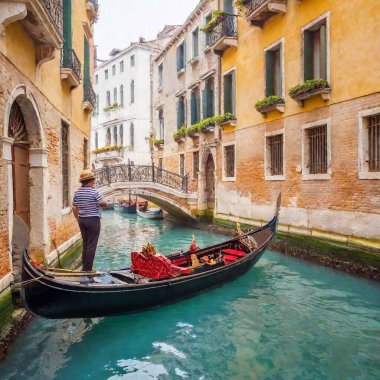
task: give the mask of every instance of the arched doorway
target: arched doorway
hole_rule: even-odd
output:
[[[212,210],[214,210],[215,206],[215,166],[212,154],[210,153],[207,158],[205,170],[206,172],[206,182],[207,204],[207,209]]]
[[[29,176],[29,149],[28,134],[22,112],[17,102],[15,100],[11,108],[8,127],[8,136],[14,139],[12,147],[12,176],[13,198],[13,214],[23,220],[27,226],[30,226],[30,199]]]

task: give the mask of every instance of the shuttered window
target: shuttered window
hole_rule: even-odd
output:
[[[117,126],[114,126],[113,131],[113,145],[116,146],[118,145],[118,139]]]
[[[283,175],[283,135],[282,134],[278,135],[272,136],[267,137],[267,143],[269,150],[269,168],[268,168],[271,176]]]
[[[200,120],[200,93],[199,88],[196,88],[192,90],[191,95],[191,124],[194,124],[199,122]]]
[[[64,42],[63,47],[66,49],[71,49],[72,47],[72,7],[71,0],[63,0],[63,32]]]
[[[110,128],[107,128],[106,137],[106,146],[110,146],[111,144],[111,132]]]
[[[325,19],[324,22],[304,31],[304,80],[317,79],[327,79],[327,48],[326,25]]]
[[[69,207],[69,127],[66,123],[62,122],[61,125],[61,150],[62,180],[62,184],[63,208]]]
[[[181,126],[185,125],[185,100],[183,96],[182,96],[178,99],[177,104],[177,129],[181,128]]]
[[[232,71],[231,73],[224,75],[224,113],[231,113],[235,116],[235,71]]]
[[[209,30],[208,29],[205,33],[205,44],[206,46],[210,46],[212,45],[211,38],[211,31]],[[204,25],[206,25],[210,22],[212,18],[212,14],[210,14],[205,17]]]
[[[269,50],[265,52],[265,62],[266,84],[266,96],[271,96],[273,95],[282,97],[282,69],[281,71],[282,64],[281,59],[282,61],[281,54],[281,45],[277,45],[274,49]]]
[[[198,57],[199,55],[199,29],[197,28],[192,32],[193,54],[193,58]]]
[[[236,177],[235,176],[235,145],[229,145],[224,147],[224,169],[225,177],[230,178]]]
[[[83,79],[83,83],[84,87],[86,87],[90,86],[90,49],[88,41],[86,37],[84,37],[84,52]]]
[[[214,116],[214,82],[212,78],[211,78],[206,81],[205,87],[202,93],[202,102],[203,114],[203,118],[206,118]]]
[[[309,174],[320,174],[327,173],[327,125],[307,129],[308,142],[309,146],[309,151],[308,164]]]
[[[368,118],[368,172],[380,172],[380,115],[376,115]]]
[[[186,61],[185,54],[185,42],[182,42],[177,48],[177,53],[176,51],[177,57],[177,71],[179,71],[184,68],[185,68],[185,59]]]

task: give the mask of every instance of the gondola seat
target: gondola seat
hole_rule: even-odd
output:
[[[236,256],[231,255],[223,254],[223,257],[225,264],[228,264],[237,260],[238,260],[238,257]]]
[[[230,249],[226,249],[222,251],[224,252],[222,253],[234,256],[241,257],[245,256],[247,253],[247,252],[239,250]]]
[[[173,265],[165,256],[159,254],[155,255],[152,255],[148,257],[138,252],[131,252],[131,262],[132,260],[131,270],[136,274],[152,279],[160,279],[174,277],[181,275],[190,273],[190,268],[184,268]]]

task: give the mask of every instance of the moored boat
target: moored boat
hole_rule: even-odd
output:
[[[31,260],[26,251],[23,256],[22,285],[22,293],[25,306],[31,313],[48,318],[79,318],[121,315],[160,306],[179,301],[238,278],[252,268],[262,255],[274,236],[277,228],[280,200],[279,196],[275,215],[266,225],[256,230],[243,234],[238,228],[238,236],[225,242],[204,248],[197,248],[194,240],[189,250],[183,252],[177,252],[165,257],[156,253],[154,247],[148,245],[140,252],[131,252],[132,264],[130,268],[119,270],[91,272],[63,272],[59,269],[43,268]]]
[[[148,206],[148,202],[144,202],[142,206],[140,204],[137,210],[137,214],[142,217],[149,219],[157,220],[161,220],[164,218],[162,209],[160,208],[149,208]]]
[[[122,213],[136,213],[136,208],[137,210],[136,203],[134,202],[128,203],[124,202],[122,203],[115,203],[114,206],[114,210],[115,210]]]
[[[106,202],[108,203],[104,206],[101,206],[101,209],[104,210],[114,210],[114,203],[112,202]]]

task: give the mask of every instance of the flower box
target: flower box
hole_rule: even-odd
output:
[[[285,102],[283,98],[278,96],[273,96],[273,95],[265,98],[256,102],[255,107],[257,111],[261,113],[264,117],[268,114],[267,113],[271,111],[276,110],[279,112],[283,113],[285,109]]]
[[[314,80],[309,80],[302,84],[297,85],[289,90],[289,96],[296,100],[302,107],[304,100],[318,96],[319,96],[325,101],[330,99],[331,88],[329,86],[326,80],[322,79],[318,79]]]

